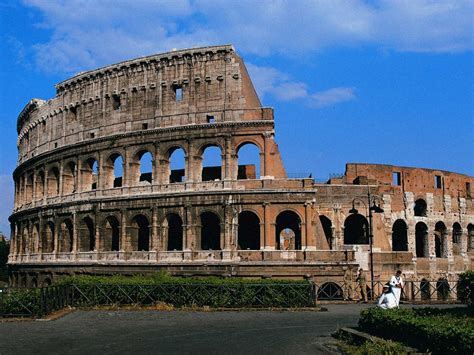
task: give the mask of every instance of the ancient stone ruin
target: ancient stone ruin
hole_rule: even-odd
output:
[[[63,275],[82,273],[95,274],[144,274],[165,270],[176,275],[223,275],[228,276],[310,278],[316,281],[342,280],[345,273],[370,266],[370,238],[368,207],[379,206],[384,212],[374,210],[372,222],[374,278],[385,280],[398,268],[413,280],[452,278],[458,273],[472,268],[474,255],[474,209],[472,195],[473,177],[439,170],[367,164],[347,164],[345,174],[317,184],[312,178],[287,176],[274,135],[273,109],[262,107],[243,62],[231,45],[169,52],[131,60],[79,74],[56,85],[56,96],[49,100],[32,99],[18,116],[18,165],[14,172],[15,204],[11,217],[12,247],[9,263],[12,284],[26,286],[47,285]],[[239,152],[249,148],[256,152],[254,164],[239,164]],[[206,153],[217,150],[221,163],[216,166],[206,164]]]

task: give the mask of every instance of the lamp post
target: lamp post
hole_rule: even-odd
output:
[[[355,197],[352,201],[352,208],[348,213],[354,214],[358,214],[358,210],[355,207],[355,202],[357,201],[361,202],[368,211],[369,227],[368,231],[369,245],[370,266],[371,286],[371,299],[374,300],[374,278],[373,255],[373,235],[372,216],[373,218],[372,212],[377,213],[382,213],[385,211],[375,202],[376,198],[381,199],[378,196],[370,194],[370,188],[367,193],[367,205],[361,200]]]

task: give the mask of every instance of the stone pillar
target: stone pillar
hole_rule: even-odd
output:
[[[61,225],[60,227],[60,222],[58,219],[54,219],[54,225],[53,244],[53,248],[54,258],[56,259],[59,248],[59,244],[58,246],[59,240],[59,232]]]
[[[185,225],[183,227],[184,233],[183,250],[195,250],[200,248],[197,245],[197,239],[195,233],[195,223],[192,217],[191,205],[186,205],[184,209],[184,221]]]
[[[263,136],[264,136],[264,154],[263,173],[264,176],[269,176],[270,174],[270,152],[272,132],[265,132]]]
[[[43,203],[46,204],[47,198],[49,194],[48,193],[48,170],[45,166],[44,174],[43,189],[43,194],[42,199],[43,197]]]
[[[64,161],[62,160],[60,161],[59,172],[59,192],[58,190],[59,196],[63,196],[63,181],[64,165]]]
[[[160,243],[158,231],[159,224],[158,217],[158,211],[156,206],[152,210],[152,220],[151,241],[151,246],[150,250],[153,251],[157,251],[162,250],[163,247],[161,243]]]
[[[33,177],[32,184],[33,182],[32,191],[32,204],[34,207],[36,200],[36,171],[34,171],[33,173]]]
[[[312,247],[316,248],[316,242],[313,237],[312,239],[311,232],[311,227],[312,213],[311,208],[312,204],[311,201],[308,201],[304,204],[305,208],[305,221],[304,226],[305,228],[304,239],[302,234],[302,250],[314,249]]]
[[[221,176],[222,180],[231,180],[232,178],[232,151],[231,138],[230,136],[226,136],[225,141],[224,150],[222,153],[222,158]]]
[[[263,205],[264,209],[264,223],[265,229],[264,227],[265,232],[264,237],[264,244],[263,249],[270,250],[275,250],[274,235],[272,235],[271,216],[270,212],[271,204],[267,202],[266,201]]]
[[[128,251],[127,234],[127,212],[124,208],[121,211],[121,227],[120,232],[121,230],[120,243],[120,251]]]
[[[73,240],[72,251],[74,255],[74,259],[78,258],[77,257],[78,247],[78,231],[77,222],[78,224],[77,218],[77,214],[75,211],[72,216],[73,222]]]
[[[94,247],[94,251],[97,252],[101,250],[102,248],[102,243],[100,234],[99,217],[97,211],[95,211],[94,216],[94,236],[95,240]]]

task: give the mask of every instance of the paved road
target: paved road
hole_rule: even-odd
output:
[[[0,354],[86,354],[119,354],[128,353],[139,354],[162,353],[225,354],[257,353],[264,354],[290,354],[308,353],[331,354],[330,341],[330,334],[342,326],[356,326],[360,311],[368,305],[327,305],[328,312],[269,312],[265,311],[243,312],[125,311],[77,311],[56,320],[47,322],[33,321],[11,322],[0,323]]]

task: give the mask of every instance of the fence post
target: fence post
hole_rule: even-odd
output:
[[[317,306],[317,285],[313,282],[315,281],[311,281],[311,295],[315,306],[316,304]]]

